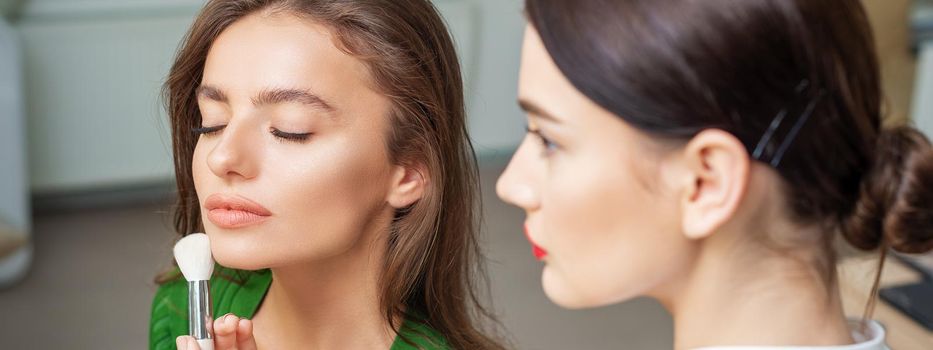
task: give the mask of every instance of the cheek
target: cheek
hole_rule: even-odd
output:
[[[682,241],[677,233],[671,198],[666,197],[635,176],[630,162],[623,159],[608,163],[604,154],[598,159],[581,160],[578,164],[563,167],[567,172],[553,171],[550,175],[543,207],[543,227],[549,258],[543,277],[545,291],[560,305],[571,308],[600,306],[632,298],[647,293],[683,266],[677,259]]]
[[[196,192],[199,194],[199,199],[203,200],[200,196],[201,190],[198,190],[203,187],[210,176],[212,176],[206,162],[207,148],[202,142],[198,141],[195,148],[192,158],[191,170]]]
[[[289,219],[295,219],[295,228],[304,227],[317,231],[331,233],[333,238],[339,238],[341,232],[362,230],[368,218],[381,209],[386,208],[385,199],[388,187],[390,167],[387,159],[378,148],[354,147],[334,147],[321,151],[315,159],[306,163],[298,163],[274,170],[280,197],[279,205],[289,212]]]
[[[269,152],[264,159],[263,174],[256,187],[276,215],[257,235],[230,240],[229,252],[237,252],[234,263],[265,267],[281,266],[303,261],[321,260],[347,253],[360,245],[365,234],[376,228],[377,220],[387,209],[385,199],[390,167],[386,158],[380,149],[353,144],[334,141],[305,148],[295,148],[296,152]]]

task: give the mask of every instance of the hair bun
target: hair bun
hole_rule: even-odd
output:
[[[933,249],[933,148],[927,138],[916,129],[909,127],[898,127],[882,132],[877,141],[873,165],[861,182],[859,199],[850,215],[843,219],[841,227],[843,235],[855,247],[865,250],[872,250],[884,245],[902,253],[924,253]]]

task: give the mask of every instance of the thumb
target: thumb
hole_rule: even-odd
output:
[[[202,340],[198,340],[196,341],[197,347],[194,349],[205,350],[214,350],[214,344],[213,339],[203,339]]]
[[[212,350],[212,346],[208,349],[202,349],[194,338],[190,336],[180,336],[176,338],[176,346],[178,350]]]
[[[238,322],[236,331],[237,337],[237,344],[238,350],[257,350],[257,346],[255,340],[253,336],[253,328],[252,321],[247,319],[242,319]]]

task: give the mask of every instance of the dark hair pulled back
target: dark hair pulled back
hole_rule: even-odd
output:
[[[579,91],[629,124],[661,140],[684,142],[705,129],[722,129],[736,136],[756,159],[771,164],[786,182],[788,205],[798,221],[830,224],[858,249],[871,250],[886,246],[905,253],[921,253],[933,250],[933,150],[928,140],[918,131],[905,125],[883,130],[880,76],[870,25],[860,1],[845,0],[619,0],[526,0],[527,15],[559,69]]]

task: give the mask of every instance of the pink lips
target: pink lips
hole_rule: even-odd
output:
[[[271,216],[271,212],[259,204],[241,196],[220,194],[215,194],[208,197],[204,203],[204,208],[208,211],[207,216],[210,221],[219,227],[227,229],[239,228],[257,224],[265,220]]]
[[[528,230],[527,226],[525,226],[525,234],[532,247],[532,252],[535,258],[540,261],[544,259],[547,255],[547,252],[533,241]]]

